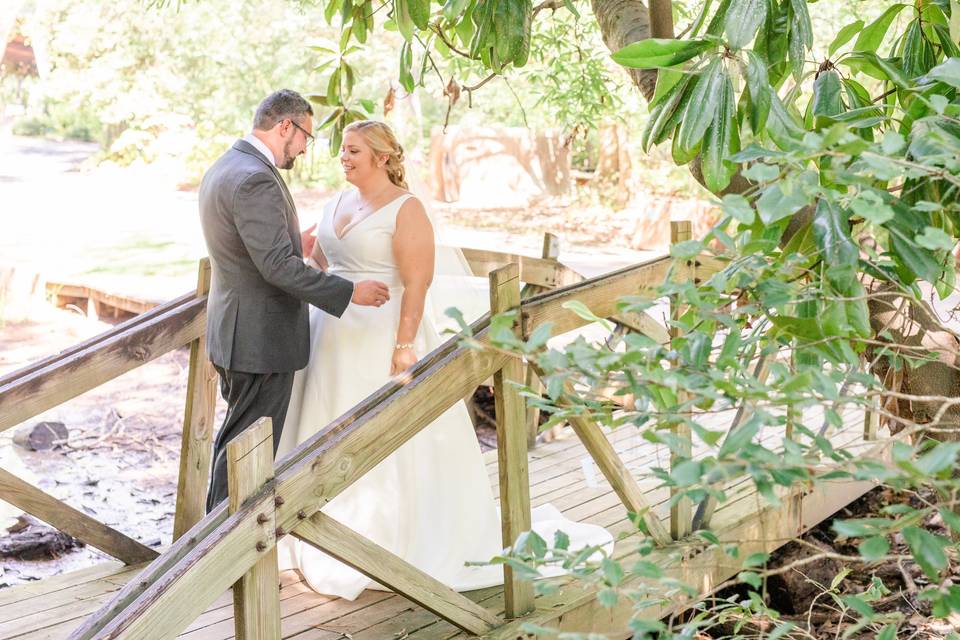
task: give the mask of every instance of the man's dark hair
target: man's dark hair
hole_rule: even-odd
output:
[[[289,89],[282,89],[270,95],[262,101],[257,109],[254,120],[254,128],[263,131],[269,130],[284,119],[302,120],[303,116],[313,116],[313,109],[309,102],[297,92]]]

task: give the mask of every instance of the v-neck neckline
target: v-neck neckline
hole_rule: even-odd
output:
[[[391,200],[380,207],[374,210],[359,220],[352,222],[344,227],[341,234],[337,234],[336,223],[336,216],[339,210],[339,206],[341,203],[344,192],[341,192],[338,199],[331,216],[331,226],[334,237],[341,243],[345,238],[354,228],[380,211],[409,194],[403,194]]]

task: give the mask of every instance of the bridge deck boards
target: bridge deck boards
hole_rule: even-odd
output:
[[[367,590],[353,602],[319,595],[307,588],[294,571],[281,574],[282,633],[284,639],[311,640],[405,638],[428,640],[467,637],[451,625],[395,594]],[[61,640],[136,574],[138,568],[109,563],[31,584],[0,590],[0,640]],[[617,555],[630,553],[637,541],[624,508],[571,432],[566,438],[538,446],[530,455],[531,500],[534,506],[551,502],[573,520],[598,524],[623,537],[617,542]],[[644,473],[647,468],[667,465],[668,451],[643,439],[636,430],[627,426],[607,434],[617,452],[636,475],[659,517],[666,522],[668,492]],[[732,498],[718,509],[714,519],[714,531],[730,530],[754,519],[770,518],[770,511],[749,482],[743,479],[730,483],[728,493]],[[227,592],[179,636],[186,640],[227,640],[234,637],[232,599]],[[870,488],[865,482],[841,491],[820,489],[806,496],[818,501],[818,512],[804,506],[796,527],[797,533],[838,510]],[[862,441],[863,413],[852,411],[845,415],[845,428],[829,435],[834,445],[863,450],[878,445]],[[469,592],[467,596],[502,615],[503,596],[501,587]],[[778,447],[783,433],[771,431],[760,436],[765,446]],[[493,487],[497,480],[495,452],[489,452],[486,459]],[[609,612],[609,625],[629,614],[626,602],[622,611]],[[556,607],[555,603],[539,598],[538,611]],[[807,415],[806,424],[818,425],[816,416]],[[553,579],[563,586],[569,579],[563,577]],[[576,616],[570,615],[567,623],[576,625]],[[739,568],[731,566],[726,575],[733,575]],[[723,418],[717,417],[717,428],[723,427]],[[790,538],[770,543],[773,548]]]

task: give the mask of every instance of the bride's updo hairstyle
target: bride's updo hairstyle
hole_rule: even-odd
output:
[[[391,128],[383,122],[371,120],[363,120],[351,123],[344,128],[344,134],[353,131],[361,134],[371,148],[376,157],[387,156],[387,161],[384,167],[392,183],[404,189],[408,188],[405,178],[404,159],[404,152]]]

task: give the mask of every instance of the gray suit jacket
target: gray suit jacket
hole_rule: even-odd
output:
[[[305,368],[309,355],[309,320],[307,302],[339,318],[350,302],[354,285],[346,279],[316,271],[303,263],[299,224],[294,203],[278,171],[249,143],[239,139],[205,174],[199,192],[200,219],[212,266],[212,282],[208,300],[207,347],[211,361],[224,369],[254,373],[287,372]]]

